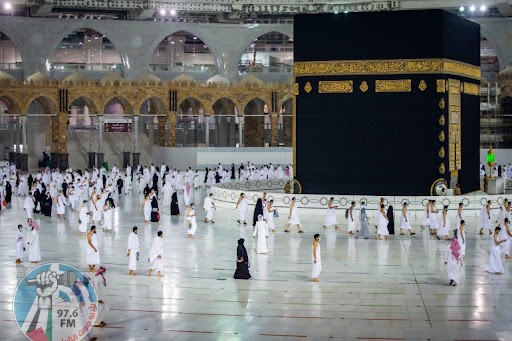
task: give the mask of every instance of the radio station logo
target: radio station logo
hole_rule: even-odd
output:
[[[29,339],[35,341],[79,341],[85,338],[95,325],[98,314],[98,301],[95,289],[89,278],[80,270],[70,265],[59,263],[51,263],[36,267],[25,275],[16,288],[13,301],[13,311],[15,320],[22,333]]]

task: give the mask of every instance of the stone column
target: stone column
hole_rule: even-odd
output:
[[[245,121],[243,116],[240,116],[238,117],[239,121],[239,147],[243,147],[243,127],[245,123]]]
[[[88,157],[88,168],[90,169],[94,167],[95,167],[96,163],[96,152],[90,151],[89,150]]]
[[[205,146],[208,147],[209,147],[209,120],[210,116],[209,115],[205,115]]]
[[[132,154],[132,166],[135,171],[137,167],[138,167],[140,158],[139,145],[138,141],[139,137],[139,127],[138,122],[139,118],[138,114],[133,116],[133,120],[134,130],[133,128],[134,134],[134,150]]]
[[[176,145],[176,112],[175,112],[170,111],[168,115],[168,135],[169,133],[168,140],[168,146],[171,147],[175,147]]]
[[[27,116],[21,116],[22,126],[23,151],[20,157],[20,162],[15,166],[20,167],[22,171],[28,171],[28,155],[27,134]]]
[[[126,151],[123,151],[123,168],[125,168],[126,170],[127,165],[130,165],[130,157],[131,153]]]
[[[165,143],[165,122],[166,118],[163,116],[159,116],[157,117],[158,123],[157,135],[158,139],[158,146],[162,146],[163,148],[166,144]]]
[[[58,130],[58,141],[59,163],[59,168],[62,170],[66,169],[68,165],[67,141],[67,111],[61,111],[57,119],[59,123]]]
[[[133,120],[134,130],[133,128],[134,134],[134,153],[139,153],[138,141],[139,135],[139,127],[138,123],[139,117],[140,116],[137,115],[133,116]]]
[[[104,120],[104,116],[99,114],[98,119],[99,117],[98,134],[98,151],[96,161],[96,166],[98,169],[102,167],[104,162],[103,141]]]
[[[149,116],[148,125],[149,133],[148,131],[149,146],[153,146],[154,144],[154,116]]]
[[[279,146],[278,135],[279,116],[279,112],[272,112],[270,113],[271,127],[271,134],[270,145],[271,147],[275,147]]]

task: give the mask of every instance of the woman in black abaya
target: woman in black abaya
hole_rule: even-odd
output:
[[[244,245],[244,239],[242,238],[238,240],[237,255],[237,261],[236,265],[237,267],[235,272],[233,278],[238,279],[247,279],[251,278],[251,276],[249,272],[249,264],[247,251]]]
[[[253,218],[253,227],[255,227],[256,223],[258,220],[258,215],[262,215],[263,217],[263,206],[262,199],[260,198],[258,198],[254,211]]]
[[[393,207],[390,205],[388,208],[387,213],[388,223],[387,227],[390,235],[394,235],[394,218]]]
[[[158,216],[159,211],[157,198],[156,195],[154,195],[151,201],[151,208],[152,206],[151,215],[151,222],[157,222],[159,221]]]
[[[171,200],[171,204],[170,208],[171,212],[171,215],[180,215],[179,207],[178,202],[177,194],[175,191],[172,195]]]

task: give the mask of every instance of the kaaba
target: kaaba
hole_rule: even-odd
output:
[[[479,161],[480,25],[443,10],[412,11],[296,15],[294,21],[294,107],[296,119],[294,125],[296,179],[301,183],[303,192],[315,194],[394,195],[429,195],[433,184],[441,179],[457,179],[464,193],[479,190]]]

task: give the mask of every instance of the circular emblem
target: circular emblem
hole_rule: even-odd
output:
[[[286,196],[283,198],[283,203],[287,205],[291,202],[291,201],[290,197]]]
[[[442,204],[445,206],[449,206],[451,202],[450,201],[449,199],[445,198],[442,200]]]
[[[503,198],[502,197],[498,197],[496,201],[498,205],[502,205],[503,203]]]
[[[348,202],[346,198],[345,199],[344,197],[340,199],[339,202],[341,206],[346,206]]]
[[[20,331],[30,340],[81,340],[85,339],[96,323],[98,315],[98,298],[92,282],[82,271],[70,265],[59,263],[51,263],[36,267],[27,273],[17,285],[13,300],[13,311],[15,320]]]
[[[329,200],[325,197],[321,197],[323,198],[320,198],[320,204],[324,206],[327,205],[328,201]]]
[[[268,180],[267,183],[267,187],[271,188],[273,184],[271,180]]]
[[[259,181],[256,182],[256,187],[259,188],[261,187],[261,182]]]
[[[307,205],[309,201],[307,197],[302,197],[300,201],[302,205]]]
[[[470,202],[468,198],[463,198],[462,200],[463,206],[468,206]]]
[[[482,206],[485,206],[487,203],[487,199],[483,197],[482,197],[480,201]]]
[[[401,201],[402,206],[406,203],[409,205],[410,202],[409,199],[405,198],[404,197]]]

